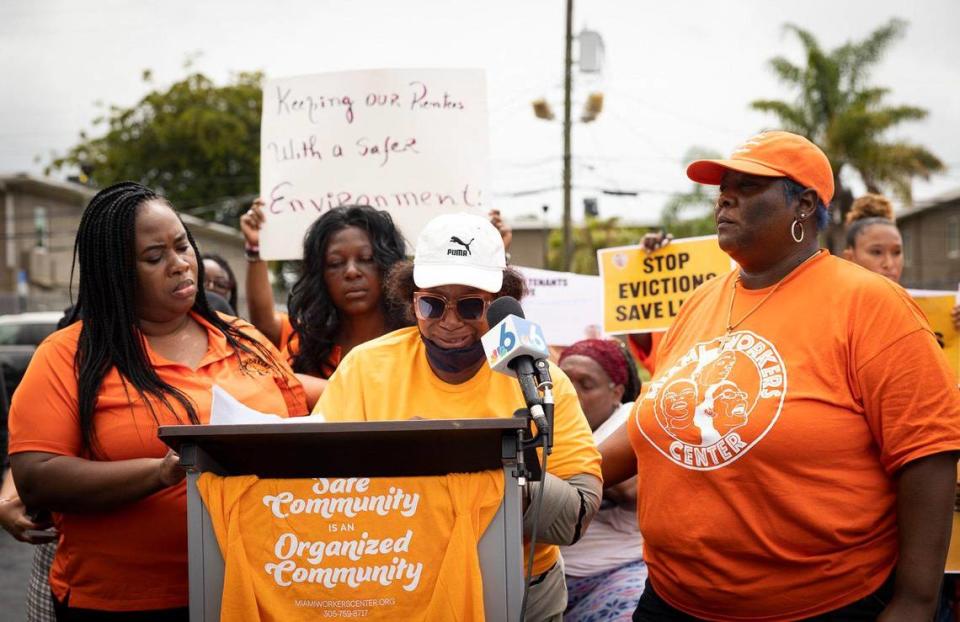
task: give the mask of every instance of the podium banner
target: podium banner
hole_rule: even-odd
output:
[[[716,235],[674,240],[667,246],[648,255],[640,245],[602,249],[597,252],[599,269],[603,287],[603,331],[610,334],[619,334],[668,330],[683,303],[697,287],[706,281],[729,272],[736,264],[719,248]]]
[[[222,477],[204,472],[197,486],[209,514],[226,565],[220,618],[240,622],[265,619],[300,620],[323,618],[362,618],[370,620],[408,620],[483,619],[483,588],[476,545],[500,505],[503,495],[503,476],[499,470],[469,474],[452,474],[440,477],[312,479],[259,479],[255,476]]]
[[[261,256],[267,259],[300,259],[305,231],[314,220],[333,207],[352,204],[369,205],[389,212],[407,240],[413,243],[424,224],[436,215],[451,212],[486,213],[482,206],[487,179],[488,129],[485,73],[478,69],[398,69],[339,72],[267,80],[264,86],[261,131],[260,192],[264,202],[265,222],[261,235]]]

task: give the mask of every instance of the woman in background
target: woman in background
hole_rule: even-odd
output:
[[[629,619],[642,593],[647,574],[636,516],[636,479],[632,479],[605,489],[600,509],[580,541],[572,546],[562,548],[568,594],[568,605],[563,618],[569,622],[596,622]],[[613,340],[590,339],[578,342],[565,349],[559,358],[559,365],[573,384],[595,441],[598,445],[626,422],[640,389],[640,382],[635,363],[620,342]]]

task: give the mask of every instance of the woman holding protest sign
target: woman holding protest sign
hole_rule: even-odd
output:
[[[601,622],[605,620],[622,620],[632,612],[642,592],[647,573],[643,560],[642,539],[636,523],[636,481],[632,479],[605,490],[600,509],[582,539],[575,545],[561,549],[564,561],[569,603],[563,619],[569,622]],[[571,380],[596,442],[600,443],[626,422],[641,387],[636,365],[624,346],[615,340],[589,339],[574,343],[562,351],[558,364]]]
[[[169,203],[146,187],[126,181],[106,188],[95,195],[82,216],[75,245],[80,271],[78,298],[71,317],[82,319],[52,334],[39,346],[14,397],[10,413],[10,454],[16,488],[27,508],[52,512],[61,539],[49,577],[58,620],[186,620],[187,598],[186,492],[178,457],[156,438],[159,424],[199,424],[209,421],[212,385],[217,384],[254,409],[285,415],[306,414],[303,390],[276,350],[252,326],[236,320],[229,322],[209,308],[203,289],[204,271],[195,242]]]
[[[259,256],[260,230],[264,222],[263,202],[258,198],[240,220],[248,259],[247,292],[251,322],[279,347],[301,379],[308,396],[308,403],[313,406],[342,357],[355,346],[404,325],[397,313],[391,313],[382,292],[382,280],[389,269],[405,256],[405,243],[388,213],[368,206],[345,206],[328,210],[309,228],[304,239],[301,274],[294,286],[289,299],[289,316],[275,312],[267,265]]]
[[[816,233],[827,221],[826,206],[833,196],[833,173],[824,153],[803,137],[784,132],[766,132],[746,142],[730,159],[694,161],[686,170],[693,181],[721,186],[716,211],[719,245],[740,265],[738,270],[704,284],[685,304],[660,347],[658,371],[639,400],[626,430],[603,443],[604,477],[612,485],[640,472],[638,515],[650,575],[634,620],[765,619],[922,620],[934,616],[949,534],[960,439],[960,400],[947,364],[922,314],[905,292],[885,279],[832,256],[818,247]]]
[[[417,326],[399,330],[357,347],[344,358],[320,399],[316,410],[330,420],[367,420],[425,418],[480,418],[509,417],[525,404],[517,380],[487,367],[481,337],[489,329],[485,315],[490,302],[502,296],[520,297],[524,290],[523,277],[505,264],[504,242],[495,227],[484,218],[460,213],[435,217],[419,235],[414,262],[397,264],[388,278],[387,293]],[[527,614],[528,621],[560,619],[567,603],[561,558],[556,545],[576,542],[596,511],[600,501],[599,456],[570,381],[563,372],[551,364],[555,395],[554,444],[545,480],[533,486],[532,496],[543,495]],[[526,535],[532,530],[532,511],[523,516]]]

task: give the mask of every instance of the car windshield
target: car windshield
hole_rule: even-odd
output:
[[[55,330],[56,326],[48,323],[25,323],[23,324],[8,324],[0,325],[0,345],[38,345],[50,334]]]

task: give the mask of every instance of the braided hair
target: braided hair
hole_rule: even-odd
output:
[[[94,422],[98,397],[104,377],[115,367],[125,387],[131,384],[149,409],[155,422],[159,423],[151,398],[176,416],[171,399],[182,405],[190,423],[200,424],[195,406],[184,392],[162,380],[150,364],[135,305],[137,287],[135,228],[138,208],[148,201],[160,201],[174,209],[164,198],[145,186],[132,182],[121,182],[103,189],[93,197],[82,215],[74,247],[71,283],[76,266],[80,269],[78,294],[68,322],[82,319],[75,361],[78,384],[78,411],[83,450],[91,456],[98,453]],[[266,348],[251,336],[225,321],[209,307],[203,288],[198,287],[192,311],[221,332],[241,360],[241,371],[248,373],[248,364],[255,369],[266,368],[286,384],[288,376],[277,364]],[[187,238],[196,256],[201,256],[189,230],[184,226]],[[197,283],[203,283],[204,277],[202,261],[198,261]]]
[[[292,288],[288,301],[289,316],[293,330],[299,337],[299,349],[293,360],[292,367],[297,372],[327,377],[333,372],[329,361],[341,323],[340,310],[334,306],[325,282],[326,251],[331,238],[340,231],[349,227],[356,227],[366,232],[373,248],[373,256],[382,282],[393,265],[405,258],[405,244],[389,213],[366,205],[339,206],[326,212],[308,229],[303,242],[303,259],[300,276]],[[410,324],[389,303],[386,296],[380,296],[388,330],[393,330]]]

